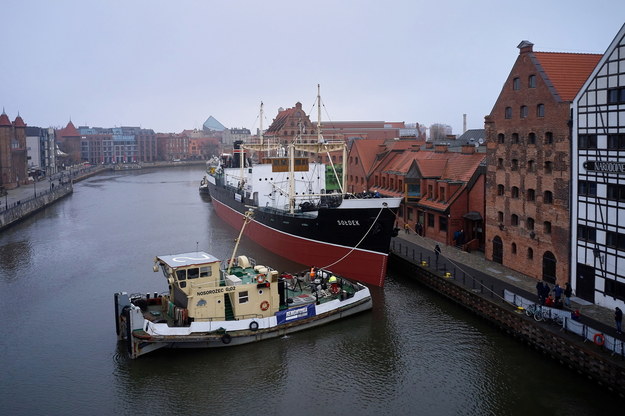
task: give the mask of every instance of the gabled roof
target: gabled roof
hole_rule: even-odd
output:
[[[603,55],[597,54],[564,53],[546,52],[533,52],[548,79],[552,83],[561,99],[564,101],[572,101]]]
[[[302,109],[302,104],[298,101],[295,106],[291,108],[284,110],[280,110],[278,114],[269,127],[265,133],[268,134],[279,131],[291,117],[294,117],[297,111],[303,112],[303,117],[308,117]]]
[[[210,117],[204,122],[203,127],[206,129],[214,131],[223,131],[227,128],[224,126],[217,120],[212,116],[208,116]]]
[[[371,173],[379,152],[384,142],[384,139],[358,139],[352,141],[352,146],[357,152],[360,158],[360,163],[364,172],[367,174]]]

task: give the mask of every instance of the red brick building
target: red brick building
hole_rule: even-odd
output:
[[[523,40],[518,46],[520,53],[490,114],[485,119],[488,165],[486,183],[486,258],[533,277],[562,285],[568,280],[570,240],[569,208],[571,102],[602,55],[562,53],[534,52],[532,43]]]
[[[21,117],[18,115],[12,124],[4,110],[0,117],[0,187],[7,189],[12,189],[20,185],[28,183],[27,170],[26,125]]]
[[[189,140],[188,136],[184,134],[166,133],[156,133],[157,147],[157,152],[159,160],[169,161],[176,160],[186,160],[189,156]]]
[[[76,129],[71,120],[70,120],[66,127],[55,132],[57,143],[61,151],[68,155],[62,163],[69,165],[77,164],[82,162],[81,149],[81,133]]]
[[[364,190],[377,191],[384,195],[399,196],[404,198],[398,213],[398,225],[408,224],[411,230],[419,229],[421,234],[445,244],[459,244],[465,248],[478,249],[483,247],[484,235],[483,231],[485,175],[484,162],[486,155],[482,153],[476,153],[474,145],[463,145],[460,152],[449,152],[447,145],[436,145],[430,150],[422,150],[423,144],[422,140],[354,140],[348,155],[348,190],[356,193]],[[462,231],[462,238],[456,238],[459,231]]]

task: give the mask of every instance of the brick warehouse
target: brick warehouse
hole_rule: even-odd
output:
[[[599,60],[602,55],[543,52],[534,52],[532,43],[523,40],[518,46],[520,53],[490,114],[485,119],[488,160],[486,183],[486,258],[535,278],[563,285],[569,278],[570,228],[569,206],[571,102]]]

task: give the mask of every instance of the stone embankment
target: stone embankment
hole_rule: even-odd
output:
[[[625,398],[625,362],[622,354],[617,354],[576,334],[568,332],[564,328],[536,321],[510,302],[505,300],[504,291],[519,293],[519,296],[534,297],[525,290],[507,282],[500,278],[494,278],[462,264],[455,262],[448,264],[449,258],[442,256],[439,263],[435,261],[431,251],[406,239],[395,238],[392,245],[389,265],[422,284],[464,307],[495,325],[505,332],[560,363],[594,381],[620,396]],[[613,330],[600,321],[584,316],[583,327],[600,328],[607,338]],[[452,248],[446,248],[445,251],[450,252]],[[621,348],[624,344],[619,340]]]
[[[0,211],[0,230],[10,226],[31,215],[73,192],[73,184],[70,182],[64,184],[55,186],[53,189],[41,192],[36,196],[24,201],[19,200],[17,203],[13,203],[11,207],[5,206],[3,211]]]

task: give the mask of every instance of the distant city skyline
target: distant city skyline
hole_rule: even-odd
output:
[[[95,127],[136,126],[162,132],[179,132],[185,129],[199,129],[210,115],[229,128],[247,128],[254,132],[260,125],[258,117],[260,102],[264,101],[264,128],[268,126],[281,108],[288,108],[301,101],[304,110],[316,121],[316,86],[321,83],[322,120],[353,121],[367,120],[450,125],[454,134],[462,134],[463,114],[467,114],[467,129],[483,128],[484,115],[489,114],[518,53],[517,45],[524,39],[533,43],[536,51],[603,53],[623,24],[625,3],[601,0],[592,4],[577,0],[564,3],[528,0],[520,8],[499,2],[480,0],[469,3],[457,0],[433,4],[423,1],[322,1],[309,5],[276,0],[264,4],[248,0],[224,3],[191,0],[176,2],[137,0],[117,8],[115,2],[88,3],[75,0],[46,1],[38,0],[7,0],[3,5],[5,20],[0,30],[5,47],[5,57],[0,63],[0,104],[12,121],[19,114],[29,126],[64,127],[68,122]]]

